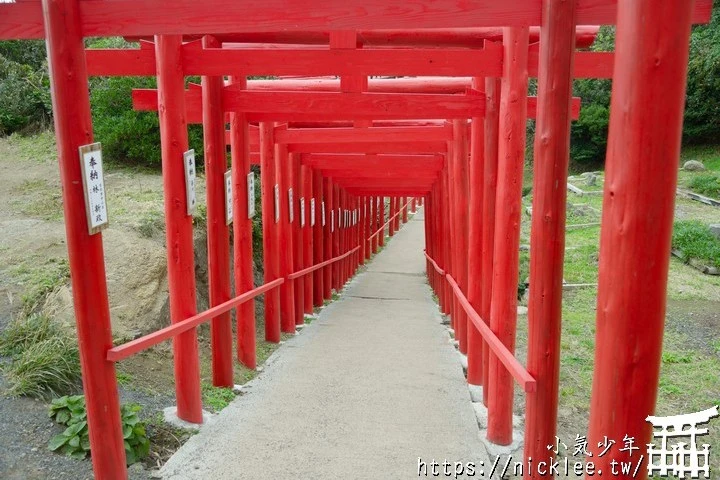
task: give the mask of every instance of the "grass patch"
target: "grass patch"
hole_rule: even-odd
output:
[[[712,174],[702,174],[693,176],[688,186],[694,191],[702,195],[705,195],[714,198],[720,198],[720,176]]]
[[[707,226],[700,222],[691,220],[692,221],[681,221],[675,222],[672,239],[672,247],[682,252],[683,258],[686,262],[693,258],[706,262],[711,266],[720,267],[720,240],[715,237]]]
[[[68,337],[60,335],[32,344],[13,359],[5,371],[9,385],[8,392],[14,396],[28,396],[45,399],[78,391],[81,376],[77,343]]]
[[[148,456],[144,458],[143,464],[148,468],[159,468],[191,437],[198,432],[196,430],[179,428],[166,423],[161,412],[146,420],[146,430],[147,436],[150,442],[150,450]]]
[[[34,135],[25,136],[15,133],[8,137],[9,143],[18,149],[21,157],[25,160],[31,160],[41,163],[52,162],[56,161],[56,146],[54,133],[51,129]]]
[[[144,214],[140,219],[136,227],[136,229],[141,236],[145,238],[151,238],[156,234],[164,231],[165,227],[164,215],[158,211],[154,210]]]
[[[306,315],[304,315],[304,324],[308,325],[312,323],[315,318],[314,316]]]
[[[231,388],[216,387],[208,383],[202,383],[202,391],[203,405],[211,410],[212,412],[217,413],[229,405],[231,401],[235,398],[236,394]]]

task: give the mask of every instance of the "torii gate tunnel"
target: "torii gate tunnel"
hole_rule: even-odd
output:
[[[628,434],[641,445],[649,442],[659,374],[669,255],[691,24],[709,22],[712,0],[519,0],[514,2],[434,0],[391,1],[379,0],[234,2],[223,0],[22,0],[0,4],[0,39],[46,38],[69,255],[94,471],[97,479],[127,479],[114,363],[165,340],[173,340],[178,415],[189,422],[202,423],[196,326],[210,321],[214,385],[233,386],[231,310],[237,309],[237,361],[256,368],[254,297],[265,294],[265,339],[278,343],[281,332],[293,332],[305,314],[331,297],[384,242],[386,227],[392,236],[419,202],[425,206],[427,274],[444,313],[450,313],[461,351],[468,357],[467,382],[482,386],[489,413],[488,438],[499,445],[512,442],[513,379],[526,391],[525,457],[546,457],[556,435],[566,196],[570,121],[578,115],[581,100],[571,98],[573,78],[613,78],[601,235],[594,381],[590,411],[589,445]],[[136,109],[159,111],[161,133],[171,325],[127,344],[113,347],[101,232],[89,228],[78,149],[93,143],[87,75],[156,75],[157,89],[132,92]],[[196,307],[192,227],[185,173],[188,123],[203,123],[207,196],[210,308],[200,313]],[[531,244],[528,357],[524,366],[514,357],[522,181],[527,118],[536,118]],[[255,288],[252,273],[252,233],[248,199],[250,163],[260,163],[265,284]],[[141,41],[137,50],[84,50],[83,37],[123,36]],[[615,54],[575,50],[592,44],[598,28],[578,25],[617,25]],[[621,458],[620,454],[594,458],[598,470]],[[233,230],[234,293],[230,281],[230,222]],[[537,98],[527,97],[528,77],[537,77]],[[202,85],[185,87],[185,76],[202,75]],[[254,75],[280,76],[279,80],[251,80]],[[227,144],[232,155],[228,174]]]

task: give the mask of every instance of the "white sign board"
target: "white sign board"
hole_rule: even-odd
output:
[[[247,176],[247,194],[248,218],[253,218],[255,215],[255,180],[254,175],[251,171]]]
[[[275,223],[278,223],[280,218],[280,191],[279,184],[275,184],[274,187],[274,204],[275,210],[274,208],[275,218]]]
[[[109,223],[104,182],[101,145],[99,142],[79,147],[84,192],[89,234],[92,235],[98,233],[103,229],[107,227]]]
[[[194,150],[192,149],[187,151],[183,154],[185,171],[186,191],[187,215],[190,216],[194,215],[196,204],[196,196],[195,187],[196,177],[195,154]]]
[[[293,189],[289,187],[288,193],[289,223],[293,223],[294,217],[294,210],[293,193]]]
[[[226,204],[226,224],[229,225],[233,222],[233,203],[232,180],[232,173],[229,169],[224,175],[225,184]]]
[[[326,224],[326,215],[325,204],[324,200],[321,204],[321,214],[322,226],[324,227]]]
[[[310,199],[310,226],[313,227],[315,226],[315,198]]]
[[[301,227],[304,227],[306,223],[305,212],[305,198],[301,196],[300,201],[300,223]]]

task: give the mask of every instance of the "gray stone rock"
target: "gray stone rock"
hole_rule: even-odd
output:
[[[719,239],[720,239],[720,224],[710,224],[709,227],[710,230],[713,235]]]
[[[704,165],[700,161],[694,160],[690,160],[685,162],[683,166],[683,170],[690,171],[705,171],[706,169]]]
[[[587,175],[585,179],[585,184],[588,186],[595,186],[597,183],[597,177],[595,174],[591,173],[592,174]]]

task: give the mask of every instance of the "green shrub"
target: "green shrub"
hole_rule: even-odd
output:
[[[53,400],[48,415],[59,424],[67,427],[64,432],[51,438],[48,449],[81,459],[91,453],[87,422],[87,415],[84,395],[66,396]],[[148,455],[150,447],[146,432],[145,423],[140,420],[138,414],[141,409],[140,405],[132,404],[121,405],[121,417],[127,464],[133,464]]]
[[[36,70],[29,65],[16,62],[9,59],[0,53],[0,101],[0,135],[6,135],[18,131],[22,131],[42,126],[49,123],[52,109],[49,91],[49,81],[46,67]]]
[[[720,176],[711,174],[701,174],[693,177],[689,185],[692,190],[700,194],[709,196],[715,198],[720,198]]]
[[[679,221],[674,224],[672,243],[673,248],[679,250],[683,255],[686,262],[692,258],[706,262],[711,266],[720,267],[720,240],[711,233],[709,227],[698,221]]]

